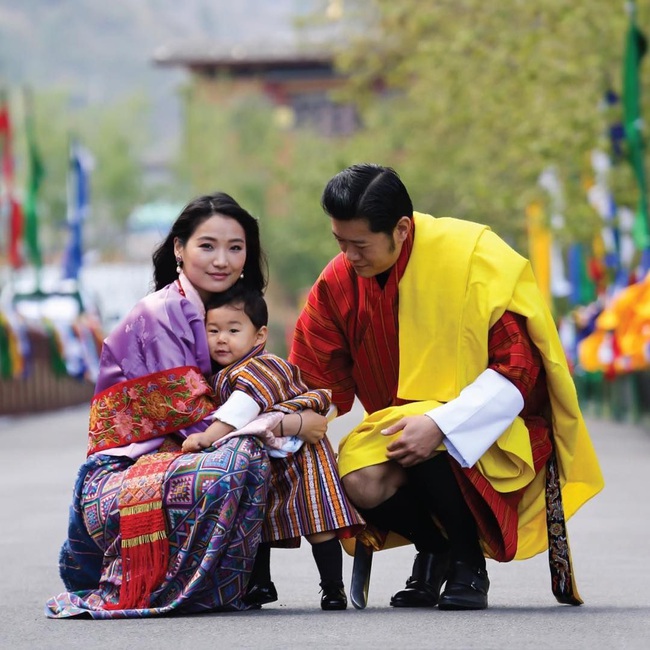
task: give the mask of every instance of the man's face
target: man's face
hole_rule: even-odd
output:
[[[411,221],[408,217],[402,217],[391,234],[371,232],[367,219],[360,218],[348,221],[338,220],[331,218],[332,232],[340,248],[359,276],[369,278],[377,275],[391,268],[399,257],[403,243],[410,229]]]

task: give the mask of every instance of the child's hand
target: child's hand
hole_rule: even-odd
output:
[[[194,433],[189,435],[183,442],[181,449],[183,452],[188,453],[200,452],[209,445],[203,445],[202,434],[198,433]]]
[[[214,445],[216,441],[222,438],[235,428],[220,421],[215,421],[203,432],[190,434],[184,441],[182,445],[182,451],[188,453],[199,452]]]

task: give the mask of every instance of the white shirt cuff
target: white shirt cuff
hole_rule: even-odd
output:
[[[519,390],[507,378],[493,370],[487,368],[477,379],[462,390],[458,397],[426,413],[438,426],[445,436],[444,442],[450,455],[463,467],[472,467],[487,450],[512,423],[524,406],[524,400]]]
[[[233,427],[236,431],[254,420],[259,414],[261,410],[257,402],[243,391],[234,391],[224,404],[215,411],[211,416],[212,420],[218,420]]]

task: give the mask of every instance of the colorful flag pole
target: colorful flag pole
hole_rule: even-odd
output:
[[[623,73],[623,109],[625,136],[629,161],[632,166],[639,190],[639,196],[633,234],[637,247],[642,253],[642,272],[650,270],[650,232],[644,159],[644,144],[642,134],[642,122],[640,92],[640,65],[647,48],[646,38],[636,25],[636,8],[634,2],[627,2],[626,6],[629,17],[629,24],[626,39]]]
[[[589,276],[585,257],[584,244],[578,243],[574,243],[569,247],[568,254],[568,263],[570,283],[572,287],[571,302],[573,306],[588,305],[597,299],[597,292],[594,282]]]
[[[543,208],[539,202],[533,201],[526,208],[526,218],[528,237],[529,258],[538,286],[548,305],[552,309],[553,305],[551,291],[551,250],[552,238],[550,230],[545,223]]]
[[[70,235],[64,258],[64,266],[63,275],[64,279],[78,280],[79,274],[83,261],[82,226],[88,215],[90,204],[90,175],[94,165],[93,159],[89,151],[73,139],[70,148],[70,159],[68,179],[68,203],[67,218]]]
[[[28,155],[28,177],[26,195],[24,205],[25,229],[25,243],[29,258],[36,271],[36,288],[40,291],[41,283],[42,256],[39,242],[37,201],[39,189],[45,172],[35,139],[34,122],[31,99],[31,94],[25,89],[25,125]]]
[[[4,191],[0,198],[0,209],[6,213],[8,222],[8,249],[7,253],[10,267],[14,269],[21,267],[23,263],[22,247],[23,227],[23,218],[21,206],[14,194],[14,165],[12,147],[12,130],[8,102],[3,92],[0,96],[0,176],[3,181]]]
[[[550,218],[547,225],[550,238],[550,290],[551,298],[565,298],[571,294],[571,286],[566,276],[563,252],[559,241],[555,234],[562,231],[565,223],[563,213],[565,207],[562,186],[557,170],[554,166],[549,166],[543,170],[538,179],[538,184],[548,193],[550,208]]]

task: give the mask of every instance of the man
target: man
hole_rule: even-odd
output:
[[[602,476],[578,406],[576,394],[552,317],[537,287],[528,262],[483,225],[415,213],[408,192],[394,169],[363,163],[339,172],[326,186],[321,201],[342,252],[329,263],[312,288],[296,327],[290,359],[300,367],[309,386],[329,386],[340,415],[350,409],[356,396],[369,414],[340,444],[339,469],[348,496],[371,525],[369,534],[357,538],[357,549],[386,547],[402,537],[416,545],[417,555],[405,589],[392,596],[392,606],[452,609],[486,609],[489,584],[485,556],[501,561],[527,558],[549,548],[554,593],[560,602],[582,603],[574,587],[564,520],[602,488]]]

